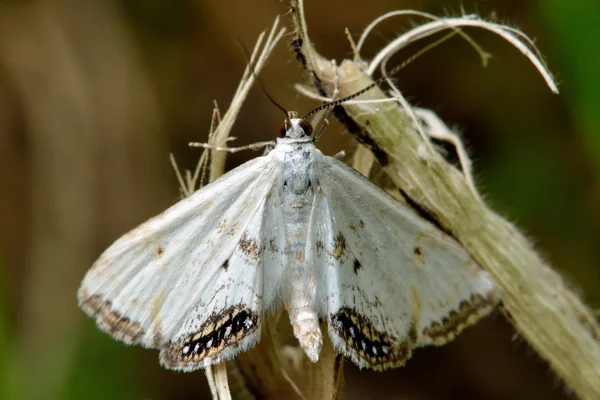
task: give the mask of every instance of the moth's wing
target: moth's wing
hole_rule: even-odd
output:
[[[317,270],[322,270],[320,293],[320,303],[328,306],[323,312],[327,319],[329,334],[334,346],[360,367],[383,369],[404,364],[411,355],[412,348],[433,344],[439,345],[451,340],[462,330],[490,311],[498,300],[498,293],[491,278],[469,255],[459,243],[346,165],[330,157],[325,157],[323,171],[319,179],[314,209],[315,222],[321,221],[311,235],[316,244],[315,261]]]
[[[121,237],[103,253],[86,275],[78,292],[79,302],[84,311],[95,318],[99,326],[114,337],[129,344],[139,343],[146,347],[162,348],[163,363],[169,367],[180,369],[193,369],[213,363],[255,343],[259,336],[262,307],[262,272],[256,256],[259,244],[256,238],[262,226],[267,198],[280,172],[280,165],[270,156],[255,158],[244,164]],[[188,351],[186,361],[179,360],[173,353],[174,346],[181,343],[185,335],[195,338],[194,346]]]
[[[224,251],[228,256],[224,256],[219,268],[203,287],[193,287],[189,289],[201,291],[199,301],[195,301],[193,307],[189,307],[179,328],[162,347],[160,356],[162,364],[168,368],[189,371],[228,359],[252,346],[259,340],[262,317],[266,311],[280,304],[281,297],[279,292],[285,264],[285,240],[281,203],[277,189],[266,193],[254,193],[260,200],[260,206],[245,228],[241,227],[242,234],[236,247],[232,251]],[[256,186],[248,189],[257,191],[262,189]],[[166,310],[176,306],[169,305]]]

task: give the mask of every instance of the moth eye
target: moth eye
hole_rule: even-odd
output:
[[[299,122],[300,127],[304,130],[304,133],[308,136],[312,136],[313,128],[309,121],[303,120]]]
[[[279,124],[276,130],[277,137],[284,138],[286,137],[286,131],[287,131],[285,122],[283,122]]]

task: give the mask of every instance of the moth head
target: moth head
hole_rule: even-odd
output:
[[[312,136],[313,128],[309,121],[304,119],[298,118],[296,116],[292,117],[291,116],[280,124],[277,129],[277,133],[278,137],[283,138],[298,139],[307,137]]]

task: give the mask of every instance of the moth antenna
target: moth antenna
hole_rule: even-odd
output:
[[[283,112],[285,116],[286,127],[290,125],[291,123],[288,116],[289,112],[270,95],[265,88],[262,82],[256,73],[254,68],[254,64],[252,62],[250,54],[247,49],[242,42],[238,39],[237,41],[243,52],[246,57],[250,70],[255,79],[256,79],[257,83],[261,90],[271,103]]]
[[[458,33],[453,32],[426,46],[417,52],[397,66],[392,69],[389,73],[385,74],[366,87],[352,94],[337,100],[323,103],[310,111],[301,118],[303,119],[307,118],[324,109],[337,106],[355,98],[363,94],[378,85],[410,64],[425,53],[441,44]]]

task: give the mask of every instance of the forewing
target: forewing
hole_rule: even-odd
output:
[[[327,156],[324,169],[319,182],[320,200],[315,202],[324,225],[315,239],[322,250],[317,260],[324,272],[320,297],[328,308],[326,312],[330,336],[335,347],[344,353],[359,366],[380,369],[403,365],[411,355],[412,348],[432,344],[440,345],[452,339],[462,330],[490,311],[498,300],[498,293],[490,276],[480,268],[459,243],[344,164]]]
[[[285,265],[285,257],[283,253],[285,238],[281,227],[283,223],[281,205],[277,191],[273,190],[262,199],[260,206],[247,226],[231,255],[224,260],[219,269],[204,287],[200,295],[200,299],[186,315],[180,328],[161,349],[161,363],[169,368],[187,371],[213,364],[229,358],[255,344],[260,336],[260,328],[264,311],[280,304],[279,288]]]
[[[95,318],[99,326],[114,337],[129,344],[139,343],[147,347],[159,348],[174,342],[183,331],[199,327],[207,331],[212,321],[216,330],[221,326],[223,337],[228,325],[237,330],[227,343],[221,341],[221,351],[228,346],[237,347],[246,338],[245,346],[257,338],[261,309],[261,274],[252,252],[257,244],[253,241],[261,227],[266,200],[277,178],[280,166],[274,159],[267,156],[251,160],[123,236],[105,251],[86,275],[78,292],[79,302],[84,311]],[[203,361],[196,357],[193,365],[199,365]],[[216,359],[214,352],[203,356]],[[165,363],[175,369],[179,365]],[[204,343],[206,348],[210,347],[207,339]],[[248,270],[240,270],[245,266],[250,266]]]

